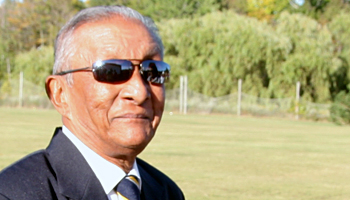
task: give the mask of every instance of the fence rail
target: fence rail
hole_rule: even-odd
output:
[[[233,114],[241,113],[243,115],[268,116],[289,117],[291,118],[296,116],[295,110],[296,104],[295,98],[282,98],[276,99],[262,98],[247,94],[241,92],[241,97],[239,107],[238,104],[239,93],[233,93],[225,96],[217,97],[209,97],[188,89],[187,92],[187,113],[199,113],[208,114],[212,113]],[[330,114],[329,112],[330,104],[318,104],[307,101],[305,101],[301,98],[298,104],[299,110],[298,115],[299,117],[317,120],[327,120]],[[165,111],[180,112],[180,103],[179,97],[180,95],[180,89],[166,90],[166,104]],[[236,112],[238,108],[241,112]]]
[[[239,113],[243,115],[266,116],[291,117],[295,117],[295,110],[296,104],[298,104],[298,117],[319,120],[323,120],[328,119],[330,114],[329,111],[330,104],[318,104],[306,101],[301,98],[298,103],[296,102],[295,98],[287,98],[275,99],[261,98],[243,93],[235,93],[219,97],[209,97],[189,89],[186,90],[186,99],[184,100],[180,88],[168,90],[166,90],[166,97],[165,112],[175,112],[180,113],[184,111],[183,104],[186,105],[186,113],[198,113],[209,114],[214,113],[231,114],[235,115]],[[19,81],[12,81],[0,84],[0,106],[14,107],[49,108],[53,108],[46,95],[44,87],[35,85],[28,81],[23,80],[23,88],[20,87]]]

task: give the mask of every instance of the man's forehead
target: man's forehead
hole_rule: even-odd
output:
[[[138,37],[142,38],[142,36],[146,37],[151,35],[147,28],[140,21],[136,19],[126,18],[118,16],[113,17],[99,20],[98,21],[86,22],[77,27],[74,31],[74,35],[78,35],[79,37],[84,36],[92,39],[102,37],[108,39],[108,37],[118,37],[129,38],[127,37],[133,38]]]
[[[121,57],[126,57],[135,58],[136,54],[143,54],[143,57],[151,57],[162,54],[160,48],[147,28],[139,21],[135,19],[128,19],[118,16],[94,22],[85,23],[75,30],[75,34],[76,42],[81,45],[80,47],[87,51],[98,52],[99,57],[100,56],[113,58],[117,53]]]

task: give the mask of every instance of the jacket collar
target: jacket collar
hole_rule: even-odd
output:
[[[49,162],[50,162],[52,166],[58,182],[59,190],[61,194],[72,199],[81,200],[96,199],[107,200],[107,196],[104,191],[99,181],[90,167],[84,158],[78,150],[73,144],[62,132],[61,128],[57,128],[51,141],[47,149]]]
[[[167,199],[166,196],[165,189],[164,191],[163,186],[158,183],[151,174],[146,171],[143,166],[144,161],[141,161],[143,160],[137,158],[138,166],[142,181],[141,198],[141,200],[162,200]]]

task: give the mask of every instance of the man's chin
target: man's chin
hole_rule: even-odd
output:
[[[153,129],[148,126],[133,126],[132,128],[130,127],[123,129],[113,130],[113,129],[109,131],[109,136],[110,140],[114,141],[115,144],[119,144],[118,143],[122,146],[132,148],[136,148],[140,146],[144,146],[148,144],[150,142],[154,135],[154,133]]]

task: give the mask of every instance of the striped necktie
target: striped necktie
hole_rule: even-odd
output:
[[[131,175],[127,175],[129,176],[124,177],[121,181],[116,187],[115,190],[119,199],[124,200],[140,200],[140,196],[139,181],[137,177]]]

